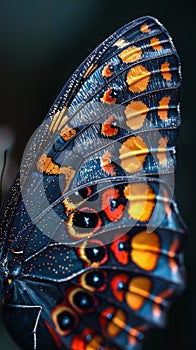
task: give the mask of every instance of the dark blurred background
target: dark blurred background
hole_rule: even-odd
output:
[[[194,99],[196,78],[195,69],[195,32],[193,0],[187,0],[182,3],[177,0],[142,0],[138,1],[124,0],[94,0],[72,1],[64,0],[4,1],[0,0],[0,148],[0,161],[2,167],[2,152],[5,147],[12,146],[7,165],[7,170],[3,187],[7,189],[20,163],[25,145],[35,128],[39,125],[65,82],[85,57],[102,41],[110,34],[124,24],[138,17],[149,14],[158,18],[166,27],[172,36],[181,58],[183,69],[182,129],[177,149],[178,164],[176,182],[176,196],[181,213],[189,228],[189,235],[186,248],[185,261],[188,274],[187,281],[187,289],[170,310],[168,326],[165,330],[155,332],[145,341],[144,350],[172,350],[196,349],[195,323],[196,311],[196,262],[195,205],[196,198],[194,193],[195,183],[195,129],[196,121]],[[0,350],[14,350],[18,349],[13,343],[0,323]]]

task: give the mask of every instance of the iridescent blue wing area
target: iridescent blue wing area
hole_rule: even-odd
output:
[[[181,86],[180,61],[170,36],[163,26],[153,17],[142,17],[126,25],[108,38],[85,60],[68,81],[41,125],[31,139],[25,151],[20,171],[9,193],[1,214],[1,258],[8,274],[3,316],[5,324],[19,345],[25,349],[35,349],[108,350],[112,349],[135,350],[139,348],[145,332],[151,328],[164,326],[169,305],[184,288],[184,269],[182,258],[186,230],[173,197],[176,160],[175,155],[175,146],[180,124],[180,113],[179,109]]]

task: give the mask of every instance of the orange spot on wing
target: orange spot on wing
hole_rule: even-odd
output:
[[[142,231],[133,237],[131,245],[132,247],[131,256],[132,260],[136,265],[142,269],[147,271],[151,271],[155,268],[159,258],[160,248],[160,241],[158,235],[154,232],[148,233],[150,232]]]
[[[141,48],[134,46],[130,46],[132,47],[129,47],[122,51],[119,55],[119,56],[124,63],[128,63],[136,61],[140,59],[142,55],[142,51]]]
[[[142,127],[145,119],[149,110],[149,108],[141,101],[131,101],[127,107],[125,109],[125,114],[127,118],[127,122],[126,123],[131,129],[136,130]]]
[[[166,61],[167,62],[164,62],[161,66],[161,71],[162,75],[165,80],[171,80],[172,76],[170,69],[170,63]]]
[[[100,98],[100,101],[104,103],[112,104],[116,102],[117,98],[116,97],[112,97],[111,94],[113,89],[111,88],[113,87],[111,87],[107,89],[107,92],[106,90],[102,98]]]
[[[114,315],[114,316],[111,321],[110,320],[107,327],[107,331],[109,335],[114,337],[118,335],[124,328],[126,325],[126,317],[124,311],[120,309],[117,309]]]
[[[141,340],[141,332],[143,332],[147,330],[147,328],[143,325],[139,325],[141,326],[137,326],[136,328],[131,328],[131,332],[130,330],[131,335],[135,337],[139,337]]]
[[[158,38],[155,37],[151,39],[150,43],[153,49],[156,50],[161,50],[162,48],[162,46]]]
[[[170,249],[168,253],[168,254],[171,258],[175,257],[177,249],[178,249],[179,245],[179,242],[176,238],[172,243],[170,247]]]
[[[86,346],[85,350],[93,350],[97,349],[102,348],[103,339],[102,337],[98,335],[94,335],[92,339]],[[79,350],[79,348],[77,349]]]
[[[134,346],[136,343],[136,338],[134,336],[130,335],[129,338],[129,343],[132,345],[130,346]]]
[[[141,32],[146,33],[150,32],[150,30],[149,26],[145,23],[143,24],[142,24],[140,28]]]
[[[129,339],[129,343],[133,346],[136,344],[137,340],[137,338],[142,339],[142,333],[146,332],[148,328],[146,327],[148,326],[140,325],[135,328],[131,328],[130,333]]]
[[[158,111],[158,115],[161,120],[167,120],[168,116],[169,104],[171,99],[168,95],[168,97],[163,97],[159,102]]]
[[[131,137],[123,143],[119,151],[120,155],[119,157],[121,161],[121,164],[122,168],[129,172],[136,172],[141,170],[145,161],[146,157],[149,152],[148,148],[144,142],[141,137],[137,136],[138,137],[135,136]]]
[[[72,136],[76,135],[76,130],[71,128],[67,125],[61,130],[60,135],[64,140],[65,141],[67,141],[71,139],[72,137]]]
[[[111,137],[116,135],[118,132],[118,128],[114,127],[111,126],[112,122],[115,120],[114,116],[110,116],[102,125],[101,134],[105,136]]]
[[[131,255],[133,261],[137,266],[146,271],[151,271],[155,269],[158,259],[158,255],[154,253],[149,252],[133,251]]]
[[[171,289],[167,289],[165,290],[156,296],[155,296],[154,300],[157,304],[161,304],[163,301],[163,300],[168,298],[173,294],[173,290]]]
[[[153,252],[160,253],[160,240],[158,235],[154,232],[150,232],[142,231],[134,236],[132,240],[132,248],[135,249],[149,251]]]
[[[143,305],[148,297],[149,297],[151,288],[152,288],[152,284],[149,278],[145,277],[134,277],[129,284],[128,288],[128,292],[126,294],[126,301],[127,303],[133,310],[138,311]]]
[[[154,317],[158,319],[161,315],[161,310],[159,306],[160,305],[154,304],[153,307],[153,313]]]
[[[103,170],[108,174],[112,175],[116,175],[115,169],[114,168],[114,164],[112,164],[111,159],[111,155],[107,150],[104,155],[100,158],[100,164]]]
[[[133,184],[129,184],[125,187],[124,192],[125,198],[129,199],[129,203],[128,212],[131,218],[144,222],[149,220],[150,218],[155,205],[155,198],[156,196],[151,187],[147,185],[144,183],[137,183]]]
[[[37,168],[39,172],[44,173],[48,175],[57,175],[61,174],[65,175],[65,177],[66,185],[64,191],[67,188],[72,178],[75,173],[75,170],[70,166],[68,166],[62,167],[57,164],[53,162],[52,158],[48,156],[44,153],[40,158],[38,162],[37,163]]]
[[[137,65],[137,66],[131,68],[127,75],[127,79],[126,79],[128,86],[129,90],[134,93],[146,91],[148,84],[150,80],[151,73],[145,67],[141,65]]]
[[[60,171],[60,166],[56,164],[52,161],[52,158],[47,156],[48,155],[44,153],[40,158],[38,162],[37,163],[37,167],[40,172],[43,173],[43,172],[48,174],[51,175],[59,175]]]
[[[113,70],[110,69],[111,65],[112,67],[111,63],[108,63],[103,69],[101,75],[102,73],[102,76],[107,78],[108,77],[112,76],[114,74]]]
[[[168,138],[164,138],[164,137],[159,139],[159,145],[157,151],[157,158],[159,162],[159,164],[163,166],[167,164],[167,154],[166,152],[167,148]]]

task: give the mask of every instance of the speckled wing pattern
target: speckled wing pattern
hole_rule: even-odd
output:
[[[3,319],[14,339],[23,349],[116,350],[139,350],[144,333],[151,328],[164,326],[169,305],[184,288],[184,268],[182,258],[186,230],[172,195],[172,187],[169,179],[175,168],[175,145],[180,125],[180,113],[179,109],[181,85],[180,62],[171,38],[163,26],[153,17],[142,17],[124,26],[100,45],[78,68],[64,87],[42,124],[28,145],[20,171],[8,195],[1,213],[1,224],[0,257],[8,256],[11,287],[3,307]]]

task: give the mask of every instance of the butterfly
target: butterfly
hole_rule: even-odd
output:
[[[180,215],[173,195],[176,162],[175,147],[180,125],[181,71],[180,61],[172,40],[167,31],[157,19],[147,16],[132,21],[113,34],[94,50],[73,74],[65,85],[40,126],[30,140],[25,150],[20,169],[8,193],[1,210],[0,219],[0,302],[3,322],[16,343],[23,349],[116,350],[135,350],[140,348],[144,335],[149,329],[165,326],[169,306],[185,287],[185,271],[183,263],[183,253],[186,237],[186,228]]]

